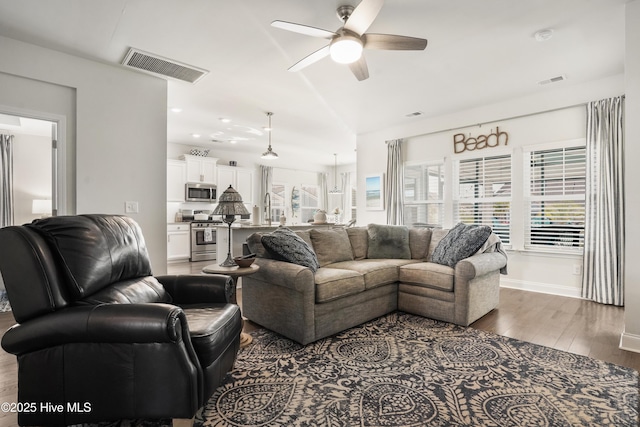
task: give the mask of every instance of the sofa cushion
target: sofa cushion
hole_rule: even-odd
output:
[[[432,229],[432,232],[428,251],[427,256],[427,261],[431,261],[432,256],[435,249],[439,243],[447,234],[449,230],[447,229]]]
[[[343,261],[353,260],[353,255],[349,238],[345,229],[342,228],[338,229],[311,229],[310,234],[313,247],[318,259],[320,267],[333,263]]]
[[[315,272],[319,267],[318,260],[314,251],[304,240],[291,230],[285,227],[281,227],[270,233],[264,234],[261,238],[262,243],[269,253],[277,259],[288,262],[304,266],[309,268]]]
[[[363,292],[365,289],[364,276],[355,271],[333,268],[328,268],[324,267],[317,270],[315,274],[316,294],[316,303],[321,303],[326,302],[357,293]]]
[[[412,259],[426,260],[427,258],[431,239],[432,231],[430,228],[409,228],[409,245]]]
[[[248,236],[246,242],[250,253],[255,253],[256,257],[260,258],[275,259],[269,252],[263,244],[261,240],[263,235],[267,233],[257,232]]]
[[[437,245],[433,253],[431,261],[436,263],[454,267],[457,262],[474,254],[484,243],[492,232],[490,226],[468,225],[459,222],[455,227],[453,227],[441,241]]]
[[[354,271],[360,274],[364,277],[365,288],[370,289],[390,283],[397,282],[399,277],[398,274],[398,267],[410,263],[419,262],[415,260],[385,259],[366,259],[364,260],[345,261],[328,265],[326,268],[336,268]]]
[[[241,329],[240,314],[239,308],[233,304],[208,304],[206,307],[188,306],[184,308],[192,344],[202,366],[211,366],[221,355],[226,349],[225,343],[229,343],[233,341],[233,337],[239,335]]]
[[[400,283],[405,283],[417,285],[428,288],[436,289],[444,291],[452,292],[454,288],[454,281],[455,271],[452,267],[429,262],[422,262],[418,263],[413,263],[399,267],[399,279]]]
[[[351,228],[346,229],[350,242],[354,259],[358,260],[367,258],[368,244],[368,232],[366,227],[355,227]]]
[[[409,243],[409,231],[408,227],[404,226],[369,224],[367,228],[369,240],[368,247],[367,258],[374,259],[411,259],[411,253]]]

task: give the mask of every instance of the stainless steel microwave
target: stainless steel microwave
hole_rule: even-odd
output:
[[[216,192],[217,188],[215,184],[197,183],[185,183],[185,200],[191,202],[201,202],[216,203]]]

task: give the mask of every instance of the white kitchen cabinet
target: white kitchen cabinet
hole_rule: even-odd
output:
[[[167,224],[167,261],[190,259],[190,226],[187,222],[183,224]]]
[[[169,159],[167,162],[167,202],[185,202],[185,184],[187,181],[186,166],[186,162],[181,160]]]
[[[198,182],[216,184],[217,172],[217,158],[197,156],[188,155],[184,155],[180,158],[183,158],[186,164],[186,168],[187,182]]]
[[[255,173],[254,169],[219,165],[217,168],[217,179],[218,197],[231,185],[242,197],[244,204],[248,206],[248,210],[251,211],[252,204],[254,203],[254,179]]]

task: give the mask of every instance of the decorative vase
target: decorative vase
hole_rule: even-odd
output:
[[[325,223],[327,222],[327,218],[326,213],[324,210],[318,210],[314,215],[314,223]]]

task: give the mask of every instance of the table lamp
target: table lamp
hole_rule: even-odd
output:
[[[220,196],[218,199],[218,204],[213,212],[213,215],[222,215],[222,219],[224,223],[228,224],[228,254],[226,260],[219,265],[223,267],[230,267],[238,265],[234,261],[231,255],[231,225],[235,220],[235,215],[247,215],[249,213],[243,203],[241,195],[230,185]]]

